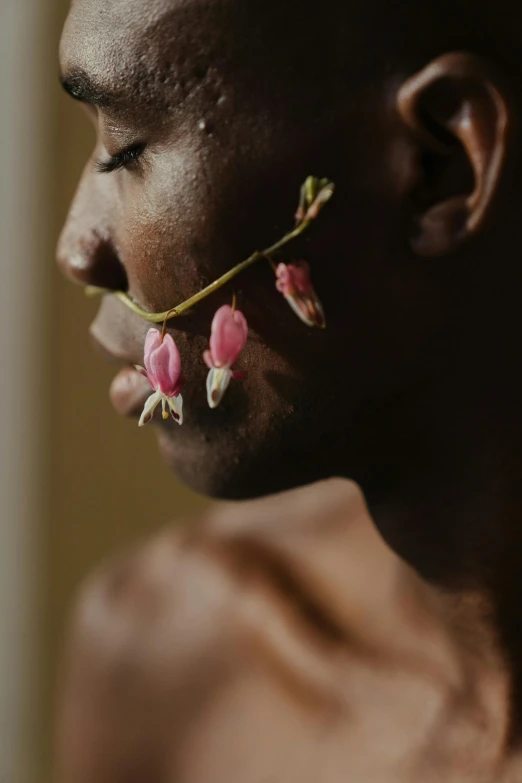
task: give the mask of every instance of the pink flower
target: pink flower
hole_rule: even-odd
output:
[[[218,406],[232,378],[243,378],[244,374],[230,369],[238,358],[246,343],[248,331],[246,319],[241,312],[232,308],[227,304],[217,310],[212,323],[210,341],[210,350],[205,351],[203,358],[210,370],[207,379],[207,396],[210,409]]]
[[[309,326],[314,326],[325,328],[325,318],[323,308],[315,292],[310,279],[309,266],[304,260],[293,264],[280,263],[276,269],[276,289],[283,294],[293,310],[303,322]]]
[[[182,408],[183,401],[180,393],[183,382],[181,375],[181,361],[178,349],[172,337],[168,333],[163,337],[157,329],[151,328],[147,334],[144,349],[144,358],[145,368],[136,364],[136,369],[147,378],[154,392],[147,400],[139,421],[139,426],[143,426],[151,420],[157,406],[161,401],[163,418],[167,419],[170,414],[166,411],[167,406],[171,415],[180,425],[183,421]]]

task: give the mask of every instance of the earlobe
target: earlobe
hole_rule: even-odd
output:
[[[473,185],[462,182],[463,192],[455,185],[456,191],[436,201],[416,214],[411,243],[415,252],[424,256],[435,256],[449,253],[480,229],[494,202],[505,166],[509,121],[509,108],[504,92],[482,59],[466,53],[452,53],[440,57],[407,81],[400,89],[397,98],[397,108],[404,123],[413,131],[420,146],[420,155],[431,152],[440,163],[440,169],[451,167],[451,157],[457,148],[464,156],[473,177]],[[420,182],[418,186],[421,191],[425,183]]]

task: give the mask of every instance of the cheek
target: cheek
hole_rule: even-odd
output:
[[[146,173],[127,190],[123,203],[124,207],[117,231],[119,238],[119,247],[125,266],[129,283],[129,292],[149,311],[156,312],[165,310],[189,297],[200,288],[201,271],[201,260],[197,258],[198,239],[201,229],[201,217],[198,212],[196,200],[192,194],[194,184],[188,167],[180,166],[179,170],[162,170],[155,165],[152,171]]]
[[[197,306],[188,317],[175,324],[186,373],[187,426],[174,433],[180,442],[200,428],[202,438],[216,426],[229,427],[249,442],[261,443],[278,421],[295,432],[305,423],[300,437],[311,442],[330,421],[333,429],[349,419],[365,396],[386,395],[404,383],[409,367],[418,365],[431,334],[439,328],[444,309],[424,268],[406,260],[401,235],[398,252],[395,247],[400,223],[390,194],[383,194],[383,182],[369,182],[365,175],[377,143],[347,162],[338,173],[338,195],[304,247],[326,310],[328,328],[325,333],[309,330],[297,320],[274,287],[274,276],[268,265],[258,264],[230,285]],[[217,127],[214,136],[197,136],[197,127],[188,142],[175,145],[177,150],[153,156],[140,177],[123,172],[122,210],[117,235],[132,294],[148,311],[164,311],[192,295],[258,248],[274,242],[290,227],[302,172],[289,155],[282,166],[286,144],[266,136],[257,143],[239,144],[241,133],[232,131],[224,144]],[[207,411],[204,390],[206,370],[201,360],[215,309],[230,301],[234,291],[251,327],[252,338],[237,367],[248,372],[247,382],[232,384],[219,411]],[[323,162],[316,164],[317,173],[324,173]]]
[[[121,255],[128,275],[130,291],[148,310],[161,311],[190,296],[258,249],[270,245],[291,228],[303,176],[302,163],[289,155],[284,141],[265,130],[262,134],[246,120],[237,117],[234,125],[221,133],[221,126],[214,128],[212,133],[201,132],[195,122],[188,139],[173,140],[173,148],[157,154],[151,152],[140,175],[122,171],[121,209],[115,228]],[[295,134],[290,127],[282,138],[294,138]]]

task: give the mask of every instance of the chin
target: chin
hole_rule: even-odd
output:
[[[218,464],[209,447],[205,445],[195,445],[188,449],[183,447],[166,433],[160,430],[158,434],[158,443],[160,455],[172,473],[184,484],[196,493],[209,498],[219,500],[227,500],[236,499],[237,496],[232,489],[236,484],[232,465],[225,460]]]
[[[241,433],[225,427],[189,433],[183,424],[184,433],[161,427],[158,428],[158,443],[161,456],[174,474],[193,491],[216,500],[247,500],[287,490],[329,477],[331,468],[318,463],[316,450],[308,443],[296,443],[289,435],[275,426],[261,438],[254,438],[243,427]]]
[[[240,454],[239,444],[236,440],[233,446],[221,437],[214,438],[205,434],[188,438],[179,438],[172,435],[170,431],[158,428],[158,443],[160,455],[174,475],[192,490],[204,496],[218,500],[238,500],[254,498],[271,492],[273,482],[269,471],[259,472],[249,448],[244,448],[244,455]],[[263,482],[259,482],[259,474],[264,476]]]
[[[320,394],[310,396],[309,385],[296,390],[294,381],[283,388],[272,379],[268,384],[262,374],[258,379],[249,368],[248,382],[231,385],[220,405],[212,410],[197,396],[184,395],[185,420],[181,427],[173,422],[156,421],[160,453],[170,469],[183,483],[198,493],[215,499],[232,500],[251,499],[291,489],[334,475],[340,466],[336,464],[339,449],[336,440],[342,435],[338,417],[318,416],[315,403]],[[342,445],[346,448],[345,439],[341,437]]]

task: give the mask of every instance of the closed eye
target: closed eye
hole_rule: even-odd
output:
[[[95,167],[98,172],[105,173],[109,173],[124,168],[128,168],[138,161],[144,150],[146,145],[142,143],[138,144],[135,144],[110,157],[106,160],[99,160],[95,163]]]

